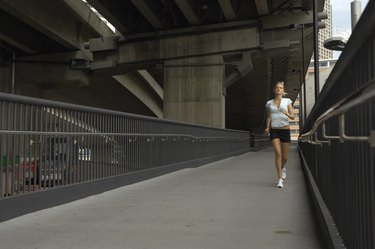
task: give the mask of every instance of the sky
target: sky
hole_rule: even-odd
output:
[[[348,39],[351,33],[351,2],[354,0],[331,0],[332,12],[332,35],[335,36],[339,36]],[[367,4],[368,0],[360,0],[362,12],[365,8]],[[334,58],[337,58],[341,53],[339,52],[334,51]]]

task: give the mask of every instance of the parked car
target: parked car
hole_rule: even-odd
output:
[[[39,181],[42,186],[47,185],[51,183],[51,185],[55,185],[57,183],[61,183],[64,179],[65,174],[66,170],[66,164],[63,162],[58,160],[54,161],[46,160],[41,163],[38,167]]]

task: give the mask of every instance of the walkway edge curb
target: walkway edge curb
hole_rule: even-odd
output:
[[[0,200],[0,222],[12,219],[22,215],[48,208],[60,205],[87,197],[132,184],[170,173],[186,168],[192,168],[201,166],[209,163],[245,153],[250,152],[250,148],[217,155],[209,157],[171,164],[167,165],[124,174],[122,175],[110,177],[88,182],[74,184],[42,191],[1,199]]]
[[[301,150],[299,146],[298,147],[299,153],[302,163],[304,173],[306,177],[307,181],[308,188],[314,205],[314,210],[317,216],[318,223],[324,238],[324,242],[329,249],[342,249],[346,248],[346,247],[341,237],[331,214],[328,208],[321,195],[318,187],[308,166]]]

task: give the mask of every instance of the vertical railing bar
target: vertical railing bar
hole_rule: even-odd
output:
[[[63,168],[64,166],[64,157],[66,153],[65,149],[66,143],[66,137],[67,136],[64,135],[60,136],[58,142],[59,140],[58,162],[58,166],[57,166],[59,173],[58,171],[59,185],[57,186],[62,186],[65,179],[64,178]],[[64,119],[63,114],[64,116],[64,110],[59,108],[58,123],[58,130],[61,131],[59,132],[64,131]]]
[[[48,136],[48,156],[47,154],[48,162],[48,169],[46,177],[48,176],[48,188],[51,188],[53,179],[51,179],[51,175],[53,178],[53,174],[52,169],[53,169],[52,160],[52,150],[53,140],[52,142],[53,137],[52,135],[50,136]],[[53,131],[54,130],[52,126],[53,124],[54,108],[50,108],[49,110],[50,110],[48,117],[49,117],[48,119],[49,131]]]
[[[12,151],[13,149],[13,162],[12,167],[13,177],[12,182],[13,180],[13,184],[16,189],[15,193],[18,195],[19,193],[19,179],[16,179],[16,171],[19,166],[17,167],[16,166],[17,161],[16,156],[18,154],[16,148],[16,146],[18,135],[14,134],[13,137],[13,143],[12,141],[13,146]],[[17,130],[17,125],[18,121],[17,118],[18,112],[18,108],[17,108],[19,104],[18,103],[14,103],[14,116],[13,129],[16,130]],[[19,178],[19,174],[17,177],[18,178]],[[19,163],[17,164],[19,165]]]
[[[60,161],[60,153],[61,137],[57,135],[55,136],[54,151],[54,161],[55,183],[59,188],[60,184],[60,169],[59,171],[60,165],[59,167]],[[61,128],[60,119],[60,109],[58,108],[56,108],[55,119],[56,120],[55,125],[55,131],[59,132]],[[57,152],[57,156],[56,154]]]
[[[98,158],[97,156],[97,161],[99,172],[100,178],[104,178],[105,177],[104,173],[104,169],[102,161],[102,154],[103,154],[102,150],[102,146],[103,142],[102,143],[103,137],[100,135],[98,135],[97,138],[97,152]],[[96,129],[98,133],[102,131],[102,114],[98,114]]]
[[[6,146],[7,135],[2,135],[1,143],[5,143],[5,151],[2,148],[0,152],[1,156],[1,186],[2,190],[1,193],[2,197],[4,197],[8,196],[8,171]],[[4,129],[6,128],[6,106],[6,102],[1,102],[1,128]],[[3,180],[3,176],[4,174],[4,178]],[[3,190],[4,188],[4,192],[3,194]],[[5,153],[4,155],[3,150]]]
[[[121,167],[120,169],[122,174],[126,173],[126,158],[128,158],[124,155],[127,155],[127,144],[125,143],[126,139],[126,137],[120,137],[118,138],[121,143],[120,149],[121,159]],[[127,119],[124,117],[120,117],[119,120],[119,132],[121,132],[125,133],[126,131],[126,127]]]
[[[95,160],[94,159],[95,169],[96,174],[95,178],[98,179],[102,178],[100,160],[100,151],[99,147],[100,139],[100,135],[95,135],[92,139],[93,144],[92,147],[94,152],[95,150],[95,153],[93,153]],[[96,131],[97,130],[99,129],[99,124],[100,114],[93,114],[92,125]]]
[[[47,162],[49,146],[48,147],[49,137],[47,136],[44,137],[43,148],[43,175],[44,173],[43,182],[43,188],[45,189],[47,186]],[[49,122],[50,118],[50,114],[47,111],[51,109],[48,107],[44,107],[44,130],[47,131],[48,131]],[[49,172],[48,173],[49,175]]]
[[[96,143],[95,143],[97,155],[96,159],[98,174],[99,179],[104,177],[102,161],[102,153],[101,149],[102,139],[101,135],[97,135],[96,138]],[[99,132],[102,130],[101,123],[102,116],[101,114],[97,114],[96,117],[97,117],[95,127],[96,131]]]
[[[46,139],[43,134],[40,137],[41,145],[40,143],[39,160],[39,170],[38,174],[39,180],[39,187],[42,189],[46,188],[45,187],[45,176],[43,180],[42,178],[42,172],[45,174],[46,170],[45,159],[43,153],[45,151],[45,147]],[[46,126],[47,121],[46,120],[46,107],[40,106],[40,130],[43,131],[47,131]],[[44,184],[42,184],[42,181],[44,181]],[[44,168],[44,170],[42,171],[42,168]]]
[[[29,149],[28,152],[29,157],[28,162],[28,192],[31,192],[31,179],[32,173],[31,175],[32,163],[32,146],[30,142],[32,138],[32,135],[28,135],[27,144]],[[25,124],[27,125],[27,130],[32,130],[33,128],[32,124],[33,120],[32,111],[33,113],[33,106],[29,105],[29,110],[28,114],[29,122]],[[26,162],[25,167],[27,166],[27,163]]]
[[[102,163],[104,171],[104,177],[108,177],[108,169],[106,161],[106,142],[107,136],[102,136],[102,154]],[[108,117],[108,116],[103,114],[102,116],[101,129],[100,131],[103,132],[103,131],[106,132],[106,120]]]
[[[87,161],[88,157],[88,148],[90,148],[91,136],[84,136],[85,146],[84,145],[83,156],[83,162],[85,166],[84,169],[84,177],[83,182],[90,180],[90,170],[91,166],[92,166],[90,161]],[[83,132],[87,133],[92,132],[92,131],[89,126],[89,113],[85,112],[83,115],[83,121],[82,126]]]
[[[100,138],[100,155],[99,153],[100,159],[100,164],[102,168],[102,176],[103,178],[106,177],[106,170],[104,161],[104,157],[105,151],[104,153],[105,136],[99,136]],[[102,114],[100,115],[99,124],[99,132],[102,132],[104,129],[104,114]]]
[[[110,165],[108,161],[109,161],[108,152],[108,146],[110,142],[109,140],[109,136],[106,135],[104,139],[104,160],[103,160],[104,162],[106,174],[106,177],[112,176],[110,174]],[[104,118],[103,117],[104,125],[104,132],[111,132],[110,127],[110,120],[111,116],[107,114],[106,114]]]
[[[68,179],[68,183],[66,184],[74,184],[73,178],[72,175],[74,171],[74,164],[75,166],[74,159],[74,150],[75,146],[74,141],[74,136],[69,136],[70,141],[69,144],[70,151],[70,155],[68,163],[69,167],[69,170],[67,174]],[[68,121],[67,125],[67,129],[69,132],[73,131],[72,126],[73,128],[73,112],[75,111],[69,110],[67,112],[67,121]]]
[[[116,153],[118,157],[118,163],[116,169],[117,174],[122,174],[124,173],[122,169],[123,169],[124,164],[122,154],[125,148],[124,147],[121,140],[122,138],[122,136],[116,136]],[[117,130],[116,128],[118,134],[119,133],[121,132],[121,122],[122,118],[117,116],[116,118]]]
[[[5,135],[5,158],[5,195],[10,197],[12,190],[11,184],[13,183],[9,180],[11,174],[8,163],[9,161],[8,144],[9,138],[10,140],[10,135]],[[10,119],[11,121],[10,114],[11,114],[10,109],[10,102],[5,102],[7,103],[7,107],[5,109],[6,113],[6,117],[4,125],[7,130],[10,128]]]
[[[87,141],[85,136],[79,136],[79,149],[80,147],[78,158],[80,166],[79,175],[79,181],[80,183],[84,181],[85,161],[83,161],[83,150]],[[80,111],[79,113],[78,122],[77,128],[79,132],[83,132],[84,113]]]
[[[97,141],[97,135],[93,136],[87,137],[88,141],[88,145],[87,154],[89,155],[90,152],[90,157],[87,157],[87,162],[91,171],[90,174],[90,179],[93,178],[98,179],[98,173],[97,173],[99,169],[98,158]],[[98,114],[90,113],[88,115],[88,124],[90,127],[88,131],[90,133],[96,133],[97,127],[98,129],[96,122],[96,118]]]
[[[106,136],[102,136],[101,139],[102,142],[100,144],[101,151],[100,156],[101,154],[101,158],[100,162],[103,167],[103,169],[104,177],[108,177],[107,172],[107,166],[105,162],[105,142]],[[108,115],[103,114],[99,116],[101,116],[100,125],[100,132],[105,131],[105,120],[107,116]]]
[[[38,175],[37,170],[38,166],[37,149],[37,148],[39,145],[38,135],[35,135],[35,142],[32,147],[33,149],[33,157],[34,167],[33,172],[34,170],[33,177],[33,185],[34,191],[38,191],[39,190],[37,187],[37,180]],[[34,111],[33,113],[32,111],[32,116],[35,112],[35,116],[34,121],[35,119],[34,130],[37,131],[38,131],[38,120],[39,122],[38,115],[38,107],[36,106],[33,107]],[[34,140],[33,137],[32,139]],[[32,128],[31,130],[33,130]]]
[[[51,162],[52,170],[52,177],[53,187],[55,187],[58,181],[57,177],[56,166],[56,149],[58,136],[56,134],[54,137],[53,135],[51,150],[52,148],[52,155],[51,153],[52,159],[52,164]],[[53,131],[57,132],[57,122],[58,108],[54,108],[53,119]]]
[[[111,140],[111,136],[107,136],[106,140],[107,142],[105,146],[106,155],[105,162],[106,160],[107,170],[107,177],[112,177],[112,168],[110,150]],[[106,122],[106,128],[105,132],[113,132],[112,125],[112,115],[106,115],[108,116],[104,119]]]
[[[78,138],[74,136],[71,136],[72,151],[71,154],[71,170],[69,173],[69,177],[71,180],[71,184],[75,184],[76,182],[76,174],[78,174],[77,164],[76,160],[77,148],[77,143],[74,141],[77,141]],[[69,112],[70,122],[70,127],[69,131],[73,131],[74,133],[75,129],[76,125],[75,126],[76,118],[76,111],[71,111]]]
[[[127,148],[126,159],[126,172],[128,172],[132,171],[133,167],[132,162],[133,160],[132,145],[127,141],[131,138],[129,137],[124,137],[126,138],[125,141],[124,141]],[[127,118],[126,121],[126,128],[125,133],[129,133],[131,130],[131,118]]]
[[[95,179],[98,179],[102,177],[101,175],[101,171],[100,154],[101,154],[100,149],[100,135],[96,135],[93,137],[91,137],[91,140],[94,145],[93,146],[95,149],[95,158],[93,172],[95,172]],[[100,116],[100,114],[97,114],[91,113],[91,117],[90,121],[92,129],[91,132],[95,132],[96,133],[100,132],[99,122]],[[96,117],[96,119],[93,118]]]
[[[106,147],[107,155],[107,160],[109,176],[114,176],[113,167],[113,161],[114,161],[112,157],[112,144],[114,143],[112,135],[108,137],[108,142]],[[114,116],[112,115],[108,115],[108,132],[114,132]]]
[[[138,148],[138,153],[139,169],[142,170],[144,169],[144,161],[143,150],[145,138],[144,137],[140,137],[139,139]],[[144,120],[139,120],[139,129],[138,127],[140,133],[144,133]]]
[[[102,170],[102,165],[101,158],[102,154],[101,149],[101,135],[96,135],[96,140],[95,144],[96,150],[95,148],[96,154],[96,158],[95,163],[96,167],[95,171],[93,171],[95,174],[95,179],[101,178],[103,177]],[[97,118],[95,125],[90,125],[95,128],[93,132],[100,133],[102,129],[100,125],[101,114],[96,114],[92,113],[92,116],[96,116]],[[93,122],[93,119],[91,119],[91,122]]]
[[[135,143],[133,142],[132,141],[129,145],[131,149],[131,170],[133,171],[137,171],[136,156],[136,152]],[[130,122],[130,129],[128,129],[132,132],[135,132],[134,126],[135,127],[134,121],[135,123],[134,119],[131,119]],[[133,137],[129,137],[130,141],[131,140],[135,139]]]
[[[66,163],[64,172],[65,176],[65,181],[64,185],[71,185],[72,183],[71,175],[72,167],[72,159],[73,143],[73,139],[72,141],[73,136],[69,135],[67,136],[66,137],[67,140],[66,145],[66,151],[67,149],[66,155],[67,153],[65,160]],[[69,132],[72,130],[70,129],[71,125],[71,111],[66,109],[64,109],[64,111],[65,119],[64,117],[65,123],[65,129],[68,133]]]
[[[13,135],[10,135],[10,149],[12,153],[11,152],[9,156],[10,160],[11,174],[10,180],[11,184],[10,195],[13,196],[15,191],[15,144],[14,146],[15,140],[15,134],[11,134]],[[10,121],[10,124],[9,129],[14,129],[15,121],[15,104],[16,103],[12,102],[10,107],[12,115],[12,119],[8,120]]]
[[[89,160],[89,148],[92,148],[91,144],[92,144],[93,137],[91,136],[86,136],[85,141],[87,141],[87,148],[85,148],[84,152],[85,158],[84,156],[84,161],[86,165],[86,174],[85,181],[89,181],[93,179],[94,179],[94,175],[96,163]],[[85,112],[85,120],[84,125],[85,123],[85,132],[87,133],[91,133],[95,132],[96,127],[93,126],[92,119],[94,114],[90,112],[90,113]]]
[[[117,136],[113,136],[113,144],[112,148],[113,152],[113,156],[115,164],[113,166],[113,170],[115,175],[119,175],[120,173],[119,169],[120,161],[120,157],[118,151],[119,137]],[[114,126],[114,132],[119,133],[118,124],[119,117],[118,116],[114,116],[113,118]]]
[[[111,144],[113,143],[112,138],[111,136],[108,136],[108,141],[106,145],[106,160],[108,167],[108,176],[112,177],[113,175],[113,171],[112,173],[113,167],[111,152],[112,150]],[[108,115],[107,124],[107,131],[113,133],[114,131],[113,115]]]
[[[108,173],[107,156],[107,152],[106,148],[107,142],[106,144],[107,138],[107,136],[103,136],[102,141],[103,139],[102,148],[102,152],[103,150],[102,157],[102,165],[103,163],[105,177],[108,177]],[[108,115],[104,115],[103,113],[102,122],[102,127],[101,131],[107,132],[107,124],[106,120],[108,119]]]
[[[21,165],[23,152],[22,149],[24,147],[22,141],[24,142],[24,135],[20,135],[19,138],[19,144],[18,146],[19,150],[19,154],[18,173],[18,178],[21,178],[19,181],[20,187],[20,191],[22,185],[22,190],[21,193],[24,193],[25,189],[24,173],[24,166],[21,170]],[[26,105],[21,104],[20,109],[20,118],[19,127],[21,131],[23,128],[23,122],[25,117],[23,115],[23,110],[25,106]],[[22,177],[21,176],[21,171],[22,169]],[[21,183],[22,180],[22,184]]]
[[[67,176],[66,175],[69,169],[69,166],[67,162],[69,157],[69,136],[65,135],[63,136],[62,137],[62,149],[61,166],[60,164],[61,172],[61,184],[62,186],[66,185],[67,180]],[[66,130],[67,120],[66,109],[61,109],[61,117],[62,129],[61,127],[62,132],[68,131]]]
[[[83,171],[82,156],[83,138],[83,136],[77,136],[77,161],[78,169],[77,178],[77,182],[82,182],[82,169]],[[76,118],[75,131],[81,131],[81,126],[82,112],[80,111],[76,114]]]
[[[127,173],[126,172],[126,155],[128,155],[127,152],[127,144],[125,143],[126,139],[127,138],[122,136],[118,138],[121,143],[120,149],[121,157],[121,174]],[[128,118],[122,117],[120,118],[119,119],[119,129],[120,133],[125,133],[126,131],[126,125],[127,119]]]
[[[139,153],[140,153],[141,143],[141,138],[136,137],[135,140],[135,153],[136,159],[137,171],[140,171],[141,169],[141,165]],[[140,123],[139,119],[135,119],[134,122],[134,129],[136,133],[139,133],[141,128],[141,121]]]
[[[0,194],[0,199],[4,198],[6,196],[6,192],[4,184],[3,175],[5,172],[3,168],[3,153],[1,148],[0,150],[0,170],[1,174],[0,181],[0,190],[1,196]],[[3,114],[4,116],[3,108],[4,102],[2,101],[0,101],[0,118],[1,116],[0,123],[0,128],[3,129],[3,123],[5,119],[4,120]],[[1,142],[2,144],[3,138],[5,135],[0,135],[0,144]],[[1,143],[1,147],[2,147],[2,145]]]
[[[27,142],[27,135],[24,135],[23,138],[23,168],[22,166],[23,174],[22,173],[23,181],[23,192],[25,192],[27,188],[26,183],[26,160],[27,150],[26,146]],[[24,120],[23,126],[23,130],[27,130],[27,121],[28,105],[25,105]]]
[[[88,143],[90,142],[88,137],[85,135],[83,136],[82,137],[82,144],[81,157],[82,169],[81,182],[85,182],[87,179],[87,173],[88,161],[85,160],[86,156],[86,149],[89,148],[90,144]],[[81,129],[82,132],[85,132],[86,120],[87,113],[83,112],[82,111]]]
[[[82,135],[81,159],[82,169],[81,182],[84,182],[88,180],[87,175],[87,169],[89,166],[87,159],[86,161],[87,155],[87,151],[90,145],[89,142],[89,136],[88,138],[85,134],[83,137]],[[80,128],[82,132],[87,132],[86,129],[86,120],[87,114],[86,112],[82,112],[81,121],[81,128]]]

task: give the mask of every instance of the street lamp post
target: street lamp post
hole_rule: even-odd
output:
[[[304,24],[301,24],[301,36],[302,45],[301,43],[302,49],[302,75],[303,93],[303,126],[305,125],[306,117],[306,80],[305,61],[305,47],[304,28]]]
[[[302,127],[304,126],[306,119],[307,112],[306,111],[306,81],[305,62],[305,45],[304,28],[305,28],[304,24],[290,24],[290,29],[294,31],[301,30],[301,72],[300,72],[303,89],[302,88],[303,94],[304,95],[300,94],[300,112],[302,108],[303,109],[303,113],[302,118],[300,122],[302,121]]]
[[[319,56],[318,37],[318,15],[317,4],[317,0],[313,0],[313,18],[314,42],[314,72],[315,92],[315,101],[317,100],[319,93],[320,89],[319,84]]]

